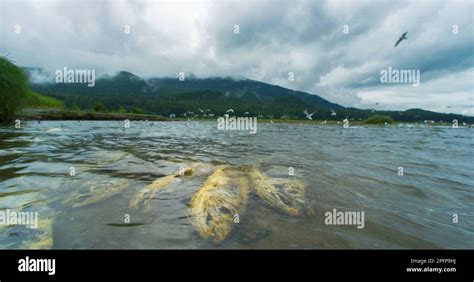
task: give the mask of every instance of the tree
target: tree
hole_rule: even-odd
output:
[[[107,110],[103,103],[102,103],[98,101],[96,101],[93,107],[93,110],[99,112],[103,112],[107,111]]]
[[[30,90],[27,78],[23,71],[7,59],[0,57],[0,121],[8,122],[12,120],[15,113],[22,105]]]
[[[136,114],[144,114],[144,110],[140,108],[136,107],[134,107],[131,111],[131,113]]]

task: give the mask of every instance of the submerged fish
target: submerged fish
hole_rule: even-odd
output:
[[[156,191],[166,189],[173,184],[181,180],[186,177],[195,176],[204,174],[206,175],[211,173],[212,165],[203,163],[196,163],[186,167],[182,167],[181,169],[170,175],[162,177],[154,181],[150,184],[146,186],[135,194],[130,201],[129,207],[133,209],[138,209],[142,202],[145,210],[149,209],[151,201],[154,197]]]
[[[273,207],[292,216],[300,216],[306,214],[312,214],[312,210],[308,208],[305,199],[305,189],[304,184],[296,179],[272,178],[267,177],[253,165],[236,166],[220,165],[212,172],[190,200],[187,216],[199,234],[204,239],[213,239],[214,244],[219,244],[229,236],[236,218],[240,219],[247,206],[249,190],[253,188],[262,199]],[[156,191],[165,189],[187,177],[199,175],[208,175],[213,167],[209,164],[197,163],[172,174],[159,178],[136,193],[130,201],[129,207],[136,209],[143,203],[144,208],[148,209]]]
[[[94,180],[88,181],[82,185],[87,188],[86,192],[82,191],[76,193],[70,198],[64,201],[63,200],[63,204],[71,202],[76,202],[71,206],[74,208],[81,207],[101,201],[106,199],[120,192],[126,188],[130,180],[120,179],[116,180],[104,180],[98,181]],[[78,200],[85,198],[84,200],[78,202]]]
[[[192,176],[195,172],[195,167],[188,167],[179,171],[167,176],[159,178],[136,193],[132,198],[129,203],[129,207],[133,209],[138,209],[141,203],[143,202],[144,209],[147,210],[149,209],[150,203],[154,196],[156,191],[160,189],[164,189],[170,186],[173,182],[177,181],[181,178],[187,176]]]
[[[230,235],[234,219],[236,215],[240,218],[246,207],[248,201],[249,185],[248,179],[243,171],[229,166],[219,166],[208,178],[193,196],[189,205],[189,218],[201,237],[205,239],[213,238],[214,244],[219,244]]]
[[[260,197],[267,203],[273,207],[292,216],[300,216],[306,214],[310,215],[314,213],[309,207],[308,209],[305,199],[305,187],[302,182],[295,178],[268,178],[261,172],[253,167],[249,171],[249,176],[252,182],[252,186]]]

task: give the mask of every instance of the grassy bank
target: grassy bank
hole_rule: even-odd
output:
[[[172,119],[157,115],[134,114],[130,113],[105,112],[87,111],[77,111],[62,109],[50,109],[29,108],[19,111],[15,116],[15,118],[26,120],[126,120],[124,119],[133,120],[167,121]]]
[[[25,98],[23,102],[23,107],[27,108],[44,109],[62,109],[65,107],[64,106],[63,102],[59,100],[49,96],[41,95],[32,91],[29,91]]]

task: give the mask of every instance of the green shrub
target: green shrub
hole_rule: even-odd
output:
[[[96,101],[93,107],[93,110],[97,112],[103,112],[107,111],[107,110],[103,103],[102,103],[98,101]]]
[[[136,114],[144,114],[144,110],[140,108],[136,107],[132,109],[131,112],[131,113]]]
[[[375,116],[370,117],[363,122],[366,124],[383,124],[387,123],[389,124],[394,122],[394,120],[389,116],[373,115]]]
[[[71,108],[72,111],[80,111],[80,107],[76,104],[73,104]]]
[[[118,113],[124,113],[122,114],[127,113],[127,111],[122,105],[118,111]]]

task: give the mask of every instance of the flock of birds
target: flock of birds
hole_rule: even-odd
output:
[[[195,113],[191,111],[187,111],[186,113],[182,114],[184,117],[188,117],[189,119],[194,118],[199,116],[199,114],[195,114]],[[203,110],[199,108],[198,109],[202,115],[203,117],[207,116],[212,117],[215,115],[211,113],[210,114],[210,109],[204,110]],[[312,117],[317,111],[310,113],[305,109],[303,113],[307,119],[312,120]],[[226,111],[226,115],[235,113],[235,110],[231,108]],[[337,116],[337,112],[332,109],[330,109],[331,114],[330,115],[334,117]],[[170,118],[174,118],[177,116],[173,113],[169,115]],[[243,114],[247,116],[251,113],[247,111]]]
[[[395,43],[394,48],[398,46],[403,40],[407,40],[408,39],[406,36],[408,32],[404,32]],[[213,116],[215,115],[210,113],[210,109],[205,110],[198,108],[199,111],[202,116]],[[318,112],[316,111],[310,113],[305,109],[303,113],[307,119],[312,120],[313,115]],[[198,117],[199,115],[194,113],[194,112],[189,111],[185,113],[184,112],[183,116],[190,118]],[[330,116],[335,117],[337,116],[337,112],[332,109],[330,109]],[[231,108],[226,111],[226,114],[231,114],[235,113],[234,109]],[[176,117],[176,115],[171,113],[170,117],[172,118]],[[251,113],[247,111],[243,114],[245,115],[249,115]],[[376,109],[372,109],[371,112],[374,113]],[[375,105],[379,105],[379,103],[375,103]],[[398,114],[402,115],[402,112]]]

